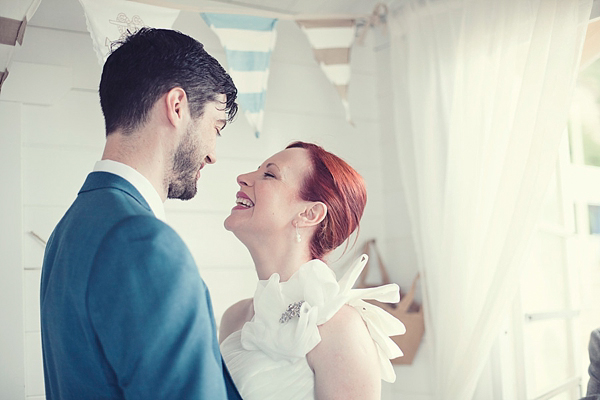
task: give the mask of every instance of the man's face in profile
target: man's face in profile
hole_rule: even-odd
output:
[[[168,187],[168,198],[174,198],[184,200],[192,199],[197,194],[197,182],[200,177],[200,170],[207,164],[212,164],[216,162],[216,140],[226,123],[226,115],[225,108],[226,98],[225,94],[219,94],[216,101],[208,102],[199,118],[191,120],[174,154],[171,178]]]

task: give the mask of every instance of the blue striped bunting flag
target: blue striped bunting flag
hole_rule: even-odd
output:
[[[238,90],[238,101],[247,119],[255,131],[255,136],[259,137],[262,128],[271,53],[276,41],[276,33],[275,29],[276,19],[242,15],[202,13],[202,17],[216,34],[225,50],[226,54],[229,72]]]

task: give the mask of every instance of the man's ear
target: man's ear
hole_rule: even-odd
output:
[[[180,87],[175,87],[168,91],[165,96],[166,115],[170,123],[175,127],[179,127],[182,122],[187,118],[186,115],[189,114],[189,106],[186,92]]]
[[[311,202],[305,210],[301,215],[303,220],[302,222],[302,226],[315,226],[321,223],[327,214],[327,206],[322,202]]]

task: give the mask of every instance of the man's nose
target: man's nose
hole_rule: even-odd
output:
[[[208,164],[212,164],[216,163],[217,159],[216,157],[216,153],[212,152],[208,154],[207,154],[205,158],[205,163]]]

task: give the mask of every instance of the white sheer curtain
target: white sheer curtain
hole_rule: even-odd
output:
[[[393,7],[390,22],[395,123],[398,152],[424,288],[428,334],[433,345],[436,399],[463,400],[472,398],[479,377],[517,286],[526,248],[534,228],[545,189],[551,177],[561,137],[564,131],[592,0],[466,0],[460,1],[406,0]]]

